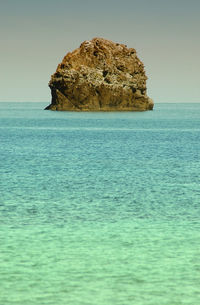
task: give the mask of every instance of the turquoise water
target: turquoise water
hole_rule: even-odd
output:
[[[200,304],[200,137],[200,104],[157,104],[154,111],[135,113],[79,113],[43,111],[46,103],[0,103],[0,267],[0,305],[39,305],[43,304],[62,305],[179,305],[183,304],[192,305]]]

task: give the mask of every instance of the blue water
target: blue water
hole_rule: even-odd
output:
[[[200,138],[200,104],[156,104],[154,111],[131,113],[81,113],[44,111],[43,108],[49,103],[0,103],[0,301],[0,305],[39,305],[43,304],[62,305],[195,305],[200,304]]]

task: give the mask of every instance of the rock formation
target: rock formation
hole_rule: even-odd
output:
[[[56,72],[51,77],[49,84],[52,96],[52,103],[45,109],[56,110],[81,111],[135,111],[152,110],[154,105],[152,100],[146,95],[146,82],[147,78],[144,70],[144,66],[137,56],[135,48],[128,48],[123,44],[115,43],[111,41],[100,38],[95,38],[90,41],[84,41],[79,48],[68,54],[64,57],[62,62],[58,66]]]

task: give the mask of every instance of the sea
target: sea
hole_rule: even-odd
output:
[[[169,305],[200,305],[200,103],[156,103],[153,111],[141,112],[56,112],[43,110],[49,103],[0,103],[0,305]]]

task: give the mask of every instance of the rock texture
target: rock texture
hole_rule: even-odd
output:
[[[145,74],[144,66],[137,56],[135,48],[128,48],[123,44],[115,43],[111,41],[100,38],[95,38],[90,41],[84,41],[79,48],[68,54],[64,57],[62,62],[58,66],[56,72],[51,77],[49,84],[52,95],[52,103],[45,109],[57,110],[80,111],[135,111],[152,110],[154,105],[152,100],[146,95],[146,82],[147,78]]]

